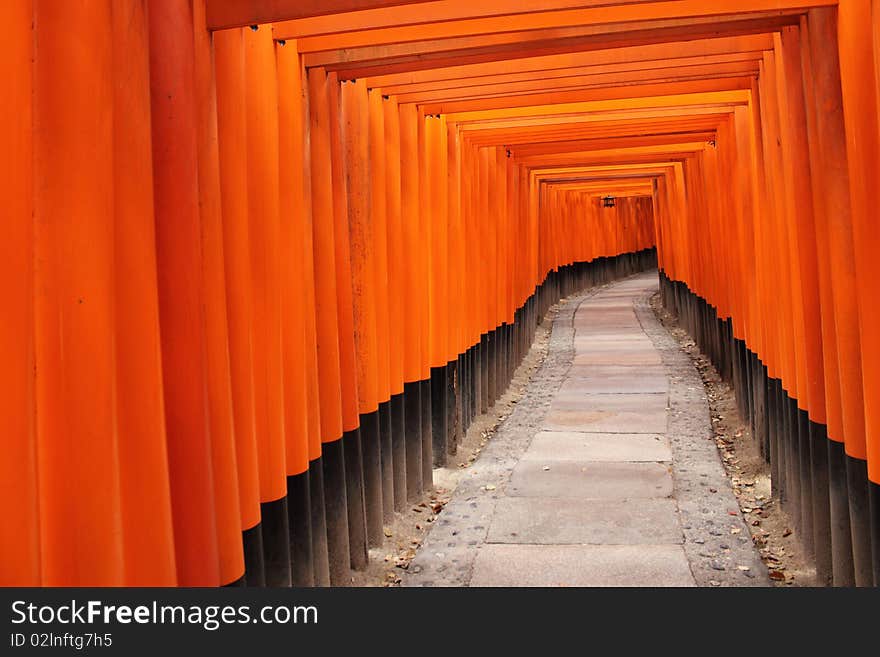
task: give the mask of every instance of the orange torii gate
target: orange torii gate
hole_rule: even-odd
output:
[[[880,573],[880,342],[877,332],[878,235],[871,222],[880,184],[880,7],[875,0],[526,0],[512,4],[501,0],[95,0],[79,10],[46,0],[23,0],[0,7],[9,35],[0,58],[10,102],[0,110],[7,234],[0,264],[10,320],[0,330],[3,445],[2,584],[306,585],[346,583],[350,568],[363,568],[391,515],[431,485],[433,467],[453,452],[471,420],[501,395],[547,307],[567,292],[648,266],[656,249],[664,296],[737,390],[738,400],[771,464],[775,490],[794,516],[821,575],[837,584],[877,584]]]

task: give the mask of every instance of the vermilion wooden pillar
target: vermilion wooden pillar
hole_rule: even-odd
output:
[[[265,578],[260,509],[258,460],[254,409],[252,301],[247,191],[247,123],[244,102],[244,45],[242,29],[214,33],[214,44],[217,93],[223,245],[233,413],[244,551],[246,584],[253,586],[265,584]]]
[[[116,429],[118,437],[119,493],[126,510],[121,518],[125,566],[124,584],[135,586],[152,586],[176,583],[170,492],[168,484],[168,451],[163,410],[162,369],[152,175],[152,159],[147,2],[113,3],[114,80],[126,82],[115,84],[113,118],[115,286]],[[226,583],[241,575],[241,554],[233,542],[220,568]],[[235,512],[238,499],[227,499],[226,536],[240,536],[240,520]],[[231,497],[238,498],[236,475],[221,483]],[[222,444],[223,466],[234,468],[234,453]],[[221,390],[229,385],[228,370],[224,372],[221,360],[218,383]],[[215,477],[230,475],[229,469],[215,468]],[[223,418],[231,409],[221,401],[219,413]],[[222,345],[224,331],[218,331]]]
[[[401,145],[399,107],[395,100],[384,94],[382,100],[384,135],[384,152],[387,248],[387,256],[389,370],[389,384],[392,436],[393,503],[395,511],[402,511],[407,503],[408,492],[407,477],[407,446],[403,368],[404,364],[403,335],[404,314],[403,247],[403,232],[401,222]],[[410,450],[415,449],[411,443]]]
[[[233,549],[232,540],[241,552],[241,537],[219,537],[217,516],[232,511],[217,507],[212,477],[213,443],[208,420],[206,319],[203,302],[205,289],[201,242],[202,230],[198,196],[199,184],[198,137],[196,129],[198,110],[195,92],[195,27],[192,3],[175,0],[165,0],[151,4],[149,15],[152,130],[158,281],[166,421],[178,581],[186,585],[213,585],[229,582],[241,575],[242,568],[235,577],[223,578],[220,554]]]
[[[331,584],[338,584],[349,580],[350,554],[348,543],[348,517],[345,484],[345,462],[343,445],[340,441],[343,433],[337,305],[334,223],[335,219],[333,204],[331,145],[331,118],[328,102],[326,73],[320,69],[311,69],[308,73],[310,124],[313,241],[316,290],[317,324],[319,367],[322,451],[330,574]]]
[[[379,91],[367,89],[365,110],[367,114],[368,132],[362,137],[368,141],[368,164],[370,175],[370,209],[372,228],[372,244],[371,257],[375,294],[377,388],[380,429],[383,515],[386,523],[391,523],[394,511],[393,434],[391,406],[389,320],[387,198],[385,156],[385,135],[383,102]]]
[[[374,242],[371,209],[371,189],[369,175],[369,123],[366,86],[344,81],[341,85],[341,103],[340,120],[342,128],[343,164],[345,172],[352,284],[353,314],[357,371],[358,406],[361,419],[361,437],[363,450],[365,501],[368,541],[371,546],[380,544],[383,539],[382,486],[378,375],[378,350],[373,249]]]
[[[880,197],[880,129],[875,50],[873,40],[874,33],[871,0],[843,0],[838,9],[838,41],[844,118],[846,129],[846,151],[849,168],[853,246],[851,267],[854,271],[852,281],[860,320],[860,336],[851,356],[860,358],[858,365],[854,362],[850,374],[854,379],[843,399],[846,413],[847,399],[851,400],[852,414],[846,440],[847,461],[857,585],[871,586],[880,584],[880,545],[870,545],[880,543],[880,508],[875,515],[872,529],[870,520],[871,512],[869,497],[873,496],[874,508],[880,503],[880,493],[876,490],[880,477],[880,359],[877,322],[880,316],[877,304],[878,280],[877,248],[880,243],[876,228],[876,211]]]
[[[243,574],[240,513],[233,427],[222,229],[221,222],[217,113],[211,35],[204,27],[206,23],[204,1],[198,0],[192,3],[194,54],[194,89],[196,105],[196,130],[198,165],[198,196],[201,217],[205,304],[206,371],[208,383],[209,417],[211,432],[213,479],[216,503],[222,511],[217,516],[219,540],[225,545],[220,554],[221,576],[225,582],[239,583]]]
[[[337,317],[339,325],[339,343],[342,393],[342,420],[346,470],[347,503],[349,518],[349,541],[351,556],[351,567],[362,570],[367,564],[366,520],[364,502],[363,459],[358,406],[357,371],[355,346],[347,197],[344,191],[346,187],[340,119],[340,89],[335,74],[329,76],[327,88],[330,123],[333,188],[338,192],[334,198],[334,230],[337,301]]]
[[[307,151],[305,141],[308,120],[303,91],[303,76],[295,42],[275,45],[278,98],[280,248],[282,253],[282,364],[289,534],[291,555],[291,579],[294,586],[312,585],[315,580],[314,541],[312,533],[312,511],[309,467],[310,463],[311,417],[318,414],[310,412],[310,364],[316,364],[315,342],[307,341],[307,326],[316,320],[306,266],[306,247],[311,252],[311,200]]]
[[[9,36],[0,47],[0,75],[6,80],[8,99],[0,108],[0,149],[7,154],[0,163],[0,193],[7,217],[7,237],[0,245],[0,280],[9,310],[8,319],[0,325],[0,357],[6,365],[0,380],[0,433],[5,457],[0,463],[0,490],[5,521],[0,528],[1,561],[0,584],[11,586],[37,585],[41,583],[39,496],[35,415],[34,346],[34,196],[33,192],[34,138],[32,131],[33,111],[33,1],[3,4],[0,17],[9,28]]]
[[[400,105],[398,109],[400,132],[401,233],[403,253],[401,264],[401,278],[403,300],[402,331],[403,374],[406,400],[405,417],[407,437],[407,496],[410,501],[414,500],[422,489],[430,486],[433,462],[430,423],[422,421],[430,416],[427,410],[431,395],[423,390],[429,385],[423,381],[421,339],[423,333],[420,276],[420,253],[419,238],[421,221],[418,121],[417,108],[413,105]]]

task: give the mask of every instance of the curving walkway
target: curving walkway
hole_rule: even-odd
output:
[[[548,356],[519,404],[464,477],[407,571],[404,586],[670,586],[769,585],[766,570],[753,546],[711,437],[710,417],[702,383],[694,367],[655,318],[646,302],[657,289],[657,275],[653,271],[563,301],[553,326]]]

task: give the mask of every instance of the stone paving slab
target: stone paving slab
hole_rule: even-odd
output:
[[[581,379],[607,378],[616,376],[654,378],[664,378],[668,381],[662,365],[626,365],[604,364],[587,364],[585,365],[571,365],[568,371],[566,382]]]
[[[634,335],[621,337],[619,336],[615,337],[607,336],[597,339],[596,334],[586,331],[582,331],[577,334],[574,340],[574,345],[576,350],[585,349],[601,349],[605,350],[615,348],[629,349],[630,348],[641,347],[647,350],[655,350],[651,342],[645,336],[639,337]]]
[[[561,431],[576,431],[606,433],[666,433],[667,419],[664,412],[657,411],[651,412],[642,412],[631,410],[610,409],[606,410],[576,410],[564,407],[564,402],[554,402],[542,426],[542,430]],[[616,395],[602,395],[611,397]]]
[[[532,460],[521,460],[514,469],[505,491],[506,495],[516,497],[547,497],[601,500],[620,500],[642,498],[669,497],[674,489],[669,466],[657,463],[622,463],[560,460],[543,463]]]
[[[605,394],[587,394],[574,390],[560,390],[555,396],[551,408],[562,410],[571,410],[625,412],[666,413],[668,398],[665,393],[627,393]]]
[[[655,352],[635,352],[631,353],[611,352],[595,352],[577,354],[573,361],[575,365],[592,365],[603,364],[626,365],[661,365],[660,356]]]
[[[634,353],[651,354],[656,353],[656,350],[648,343],[632,340],[628,341],[614,342],[609,340],[605,341],[591,341],[588,336],[575,340],[575,347],[577,355],[590,354],[596,353],[603,354],[610,352],[617,354],[623,353],[630,355]]]
[[[627,375],[598,375],[578,377],[573,377],[564,383],[560,391],[564,393],[599,394],[616,394],[663,393],[668,392],[668,379],[661,375],[642,375],[635,372]]]
[[[569,393],[566,397],[558,398],[553,401],[542,428],[549,431],[582,431],[600,433],[665,433],[667,424],[665,400],[666,396],[662,394],[622,394],[584,395]],[[646,398],[655,397],[660,398],[659,403]]]
[[[589,326],[598,326],[613,325],[622,320],[634,327],[639,325],[631,305],[622,303],[618,306],[593,307],[592,304],[583,306],[575,315],[574,324],[576,329],[580,323]]]
[[[587,315],[579,318],[575,320],[573,325],[578,334],[585,332],[600,330],[605,331],[616,329],[616,328],[629,329],[637,327],[635,321],[621,313],[615,313],[608,315],[601,314]],[[607,311],[611,313],[614,311]]]
[[[591,328],[587,327],[577,329],[575,333],[575,339],[588,336],[592,339],[599,341],[626,341],[630,340],[643,341],[647,338],[639,325],[636,323],[629,327],[617,327],[609,329],[604,329],[600,327]]]
[[[509,497],[498,500],[494,518],[490,527],[487,542],[515,544],[600,544],[613,545],[630,544],[679,544],[683,542],[683,533],[677,516],[675,500],[669,498],[614,501],[589,501],[572,504],[570,499]]]
[[[543,463],[553,460],[568,459],[576,461],[611,462],[663,462],[672,460],[672,454],[668,439],[664,436],[657,434],[610,434],[571,432],[540,432],[535,436],[522,461],[539,461]]]
[[[558,545],[552,546],[486,544],[478,553],[470,586],[502,587],[692,587],[695,583],[682,547],[678,545],[643,545],[605,546]]]

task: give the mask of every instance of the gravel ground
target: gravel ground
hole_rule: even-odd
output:
[[[678,324],[676,319],[664,309],[657,294],[651,300],[651,308],[670,336],[676,341],[681,352],[692,361],[705,388],[711,419],[713,437],[742,515],[747,518],[750,539],[759,551],[771,582],[776,586],[816,586],[815,567],[802,548],[789,516],[771,496],[770,470],[751,434],[748,424],[739,417],[734,393],[730,385],[722,381],[718,373],[707,357],[700,352],[694,341]]]

